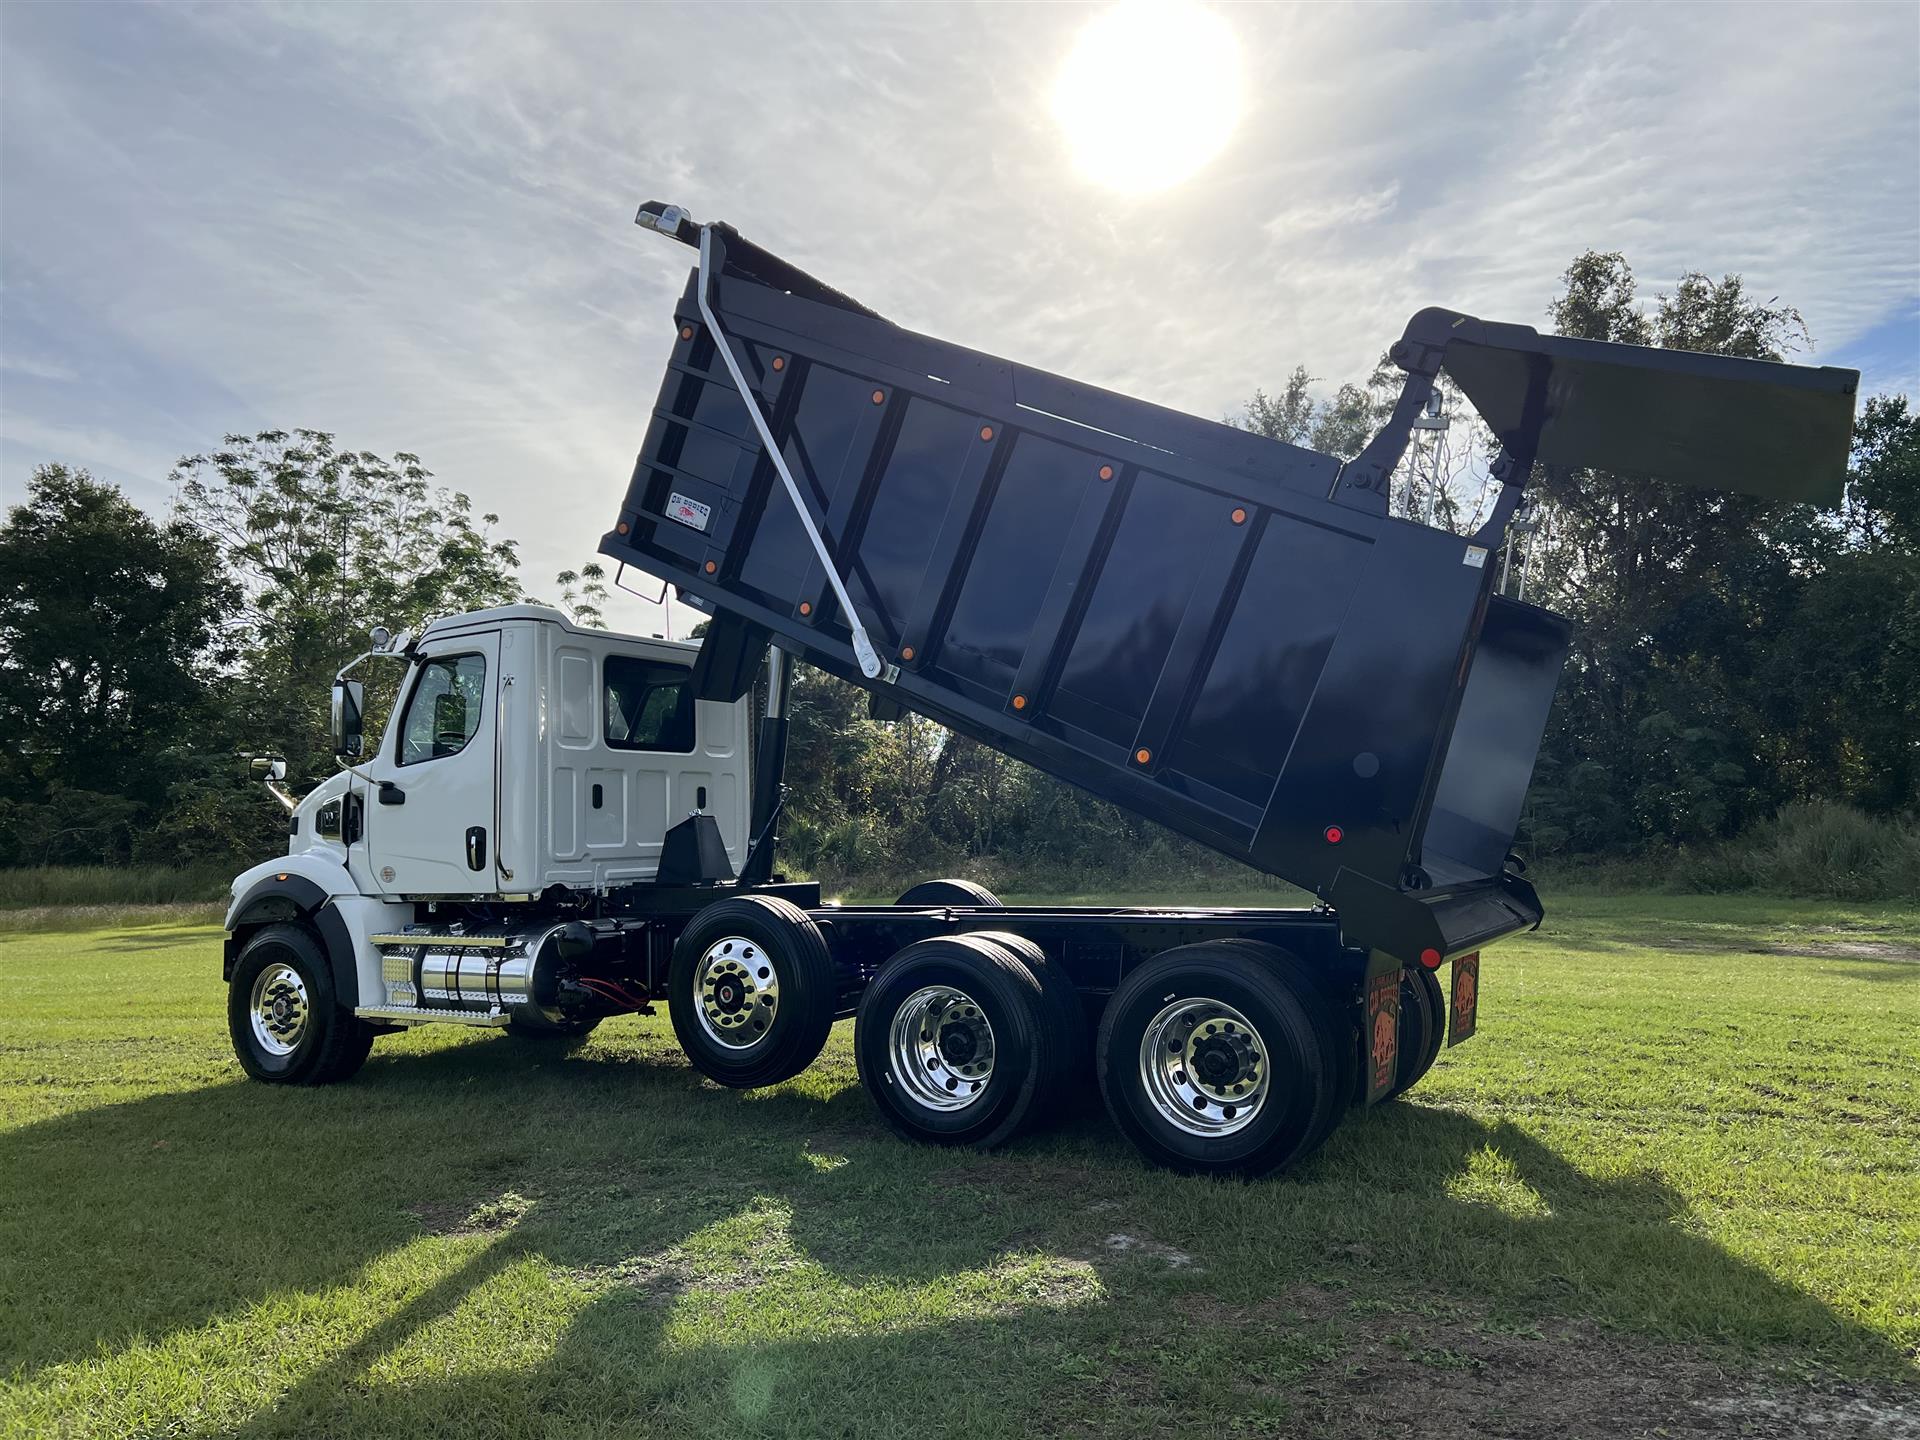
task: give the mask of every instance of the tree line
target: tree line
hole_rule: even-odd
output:
[[[116,488],[58,463],[41,466],[0,530],[0,802],[0,864],[249,862],[282,846],[282,817],[244,777],[244,756],[284,755],[295,786],[315,783],[334,766],[324,738],[328,683],[375,623],[416,628],[434,616],[523,598],[516,545],[461,492],[436,485],[418,457],[347,450],[319,431],[240,435],[178,464],[171,514],[151,517]],[[1844,505],[1832,512],[1594,472],[1540,472],[1501,566],[1507,589],[1571,617],[1576,638],[1526,808],[1522,842],[1538,855],[1620,855],[1729,837],[1796,802],[1827,799],[1893,818],[1920,807],[1920,425],[1903,396],[1873,396],[1860,408]],[[787,854],[812,871],[889,874],[982,862],[1112,874],[1203,861],[1196,846],[924,720],[871,721],[863,693],[803,667],[794,693]],[[1621,254],[1592,252],[1574,260],[1548,310],[1558,333],[1770,360],[1793,359],[1811,343],[1796,310],[1752,296],[1740,277],[1692,274],[1648,300]],[[1492,440],[1443,384],[1445,428],[1421,431],[1393,486],[1395,512],[1465,532],[1484,514]],[[1371,375],[1318,397],[1315,377],[1297,369],[1274,394],[1258,390],[1232,423],[1350,459],[1384,419],[1398,376],[1384,361]],[[556,599],[583,623],[602,624],[605,576],[591,564],[555,577]]]

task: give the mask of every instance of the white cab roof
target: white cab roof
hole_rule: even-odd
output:
[[[516,604],[495,607],[438,618],[430,623],[419,637],[423,640],[449,634],[487,628],[511,622],[529,621],[553,625],[571,634],[594,638],[641,642],[656,645],[670,645],[690,651],[699,650],[698,641],[665,640],[655,636],[640,636],[576,625],[567,615],[553,607],[534,604]]]

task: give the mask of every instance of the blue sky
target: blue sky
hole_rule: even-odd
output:
[[[1625,250],[1650,296],[1686,268],[1738,273],[1805,312],[1820,363],[1858,365],[1868,390],[1920,391],[1920,14],[1913,6],[1219,7],[1237,41],[1247,103],[1224,149],[1190,180],[1150,195],[1102,189],[1076,172],[1049,105],[1056,74],[1095,7],[113,6],[0,6],[0,498],[17,500],[35,463],[82,464],[163,509],[171,462],[233,430],[327,428],[356,448],[413,450],[521,540],[529,589],[586,558],[617,506],[658,380],[688,253],[630,225],[637,200],[662,197],[737,226],[910,327],[1211,416],[1302,363],[1331,384],[1362,375],[1415,309],[1431,303],[1538,325],[1566,262],[1586,247]]]

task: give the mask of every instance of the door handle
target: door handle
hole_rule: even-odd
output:
[[[385,805],[401,805],[405,803],[405,792],[392,781],[382,780],[379,784],[378,803]]]
[[[480,826],[473,826],[466,831],[466,859],[470,870],[477,872],[482,871],[486,864],[486,829]]]

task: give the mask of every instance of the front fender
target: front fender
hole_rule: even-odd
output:
[[[320,856],[292,855],[265,862],[242,873],[232,884],[233,899],[226,914],[222,977],[229,981],[238,956],[252,932],[267,924],[304,921],[318,931],[331,967],[337,1002],[351,1008],[359,1003],[360,989],[354,939],[334,902],[336,898],[359,895],[348,872],[336,862]]]

